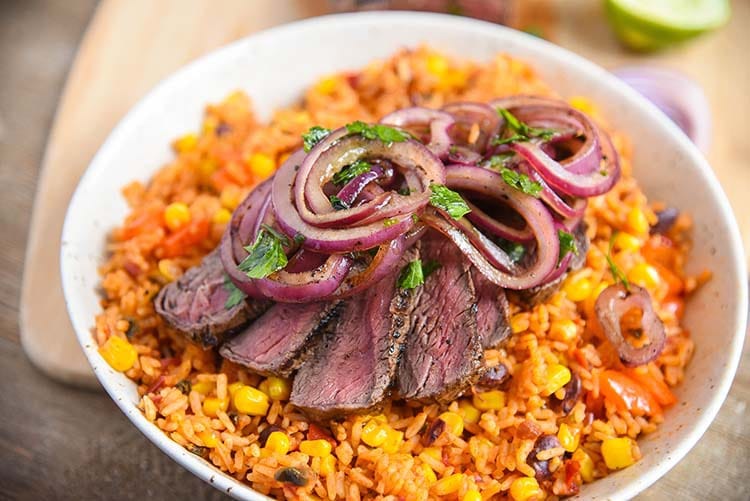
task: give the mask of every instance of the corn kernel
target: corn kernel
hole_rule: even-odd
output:
[[[565,423],[561,423],[558,432],[557,436],[563,448],[570,453],[575,452],[580,442],[580,429],[578,428],[569,426]]]
[[[175,280],[179,274],[181,270],[172,260],[168,259],[162,259],[158,261],[157,267],[160,273],[164,278],[170,282]]]
[[[234,393],[244,385],[241,381],[238,381],[227,385],[227,389],[230,396],[234,396]]]
[[[336,457],[332,455],[328,455],[321,458],[320,463],[320,475],[327,476],[335,473],[336,461]]]
[[[218,168],[218,164],[212,159],[207,158],[201,161],[198,165],[198,171],[203,177],[207,178],[213,174]]]
[[[231,220],[232,214],[228,209],[222,207],[214,213],[212,219],[214,223],[219,224],[226,224]]]
[[[204,395],[208,395],[213,388],[213,384],[208,381],[199,381],[192,384],[191,389],[195,391]]]
[[[137,353],[135,349],[127,340],[117,336],[111,336],[98,350],[101,355],[108,364],[115,370],[123,372],[128,370],[133,367],[137,359]]]
[[[568,368],[560,364],[556,364],[549,367],[547,371],[547,382],[546,391],[547,395],[550,395],[562,388],[571,380],[571,373]]]
[[[218,125],[218,119],[214,116],[207,116],[204,120],[202,126],[202,130],[203,134],[212,134],[216,129]]]
[[[431,485],[438,481],[435,473],[431,467],[426,463],[422,463],[422,468],[424,476],[427,481],[428,485]]]
[[[371,418],[362,429],[361,433],[362,441],[372,447],[379,447],[385,442],[388,436],[388,428],[379,423]]]
[[[212,417],[217,417],[217,412],[220,410],[225,412],[228,408],[229,404],[229,396],[221,399],[214,397],[207,397],[203,402],[203,411],[207,416]]]
[[[240,190],[235,186],[228,186],[221,191],[219,200],[222,206],[230,210],[234,210],[239,204],[241,195]]]
[[[303,440],[298,447],[301,452],[310,456],[323,457],[330,455],[332,450],[332,445],[328,440],[322,439],[316,440]]]
[[[234,406],[239,412],[250,415],[259,416],[265,415],[268,411],[269,405],[268,396],[257,389],[249,386],[243,386],[235,391],[234,395],[232,395],[232,399]]]
[[[487,392],[477,393],[473,396],[473,405],[478,409],[482,411],[502,409],[505,405],[505,393],[499,390],[492,390]]]
[[[459,414],[452,412],[444,412],[438,417],[447,424],[446,429],[452,434],[457,437],[459,437],[462,435],[464,428],[464,423],[463,419]]]
[[[442,462],[442,452],[440,448],[436,447],[427,447],[422,450],[422,454],[423,453],[437,461]]]
[[[641,240],[634,236],[626,232],[618,232],[614,240],[613,244],[616,249],[627,251],[636,252],[639,250],[642,244]]]
[[[266,443],[265,448],[279,455],[284,455],[288,453],[290,449],[290,440],[286,433],[279,431],[273,431],[268,437]]]
[[[595,304],[596,300],[599,296],[609,285],[607,282],[599,282],[593,289],[593,290],[589,296],[585,301],[584,306],[585,304],[586,311],[593,311]]]
[[[197,434],[198,436],[204,444],[205,447],[213,448],[217,446],[219,441],[217,433],[213,430],[205,430]]]
[[[258,178],[264,179],[269,177],[275,171],[276,167],[275,160],[268,155],[261,153],[253,153],[248,160],[248,164],[253,175]]]
[[[630,466],[635,462],[635,458],[633,454],[633,443],[631,439],[626,437],[605,439],[602,443],[601,448],[601,452],[607,468],[611,470],[620,469]]]
[[[291,388],[288,380],[277,377],[268,377],[267,382],[268,396],[274,400],[288,400],[291,392]]]
[[[382,443],[381,448],[385,453],[392,454],[397,453],[399,449],[403,440],[404,433],[393,429],[388,426],[386,440]]]
[[[467,491],[464,495],[462,499],[462,501],[482,501],[482,498],[481,493],[477,490],[472,489]]]
[[[576,338],[578,329],[574,321],[567,319],[560,319],[553,322],[550,327],[550,337],[555,340],[565,342],[570,342]]]
[[[525,501],[535,499],[543,499],[544,494],[536,479],[531,477],[522,477],[513,481],[510,488],[511,497],[516,501]]]
[[[382,414],[372,415],[370,418],[375,421],[382,424],[386,424],[388,423],[388,419],[385,415],[381,413]]]
[[[593,287],[591,281],[585,277],[573,276],[571,279],[567,280],[564,286],[564,290],[568,298],[573,301],[578,302],[585,300],[591,294]]]
[[[329,95],[333,93],[336,88],[338,80],[336,76],[330,76],[321,79],[315,86],[315,90],[320,93],[325,95]]]
[[[512,316],[510,322],[513,333],[518,333],[526,331],[529,327],[529,320],[527,315],[523,314],[517,314]]]
[[[438,54],[430,54],[427,58],[426,63],[426,67],[429,72],[436,76],[441,76],[447,71],[448,67],[448,62],[445,57]]]
[[[584,482],[592,482],[594,479],[594,464],[591,458],[584,450],[580,448],[574,452],[572,456],[572,459],[578,462],[580,466],[580,470],[581,476]]]
[[[191,221],[191,215],[189,207],[185,204],[181,202],[170,203],[165,209],[164,214],[164,220],[168,228],[173,231],[178,229]]]
[[[635,284],[652,291],[658,288],[658,287],[661,282],[661,278],[656,268],[646,263],[638,263],[628,272],[628,279]]]
[[[263,393],[270,396],[269,384],[267,379],[264,379],[258,386],[258,390],[259,390]]]
[[[456,473],[439,480],[432,488],[434,493],[439,496],[444,496],[449,494],[456,493],[460,489],[464,479],[464,475],[460,473]]]
[[[465,422],[475,424],[479,422],[481,416],[481,412],[475,407],[472,404],[468,399],[462,399],[459,403],[459,414],[462,415]]]
[[[636,207],[629,211],[626,217],[627,227],[636,235],[644,235],[648,234],[650,227],[645,213],[640,208]]]
[[[572,107],[577,109],[589,115],[595,113],[596,109],[594,105],[588,98],[581,96],[574,96],[569,99],[569,103]]]
[[[192,133],[189,133],[179,138],[174,142],[173,146],[176,151],[181,153],[190,151],[194,149],[197,145],[198,139],[196,135]]]

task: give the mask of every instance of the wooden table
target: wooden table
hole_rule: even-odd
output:
[[[44,147],[64,80],[81,36],[97,3],[93,0],[7,0],[0,3],[0,226],[3,235],[0,244],[0,401],[0,499],[161,499],[183,497],[217,499],[223,496],[176,465],[140,435],[104,393],[79,390],[55,383],[35,370],[21,353],[17,323],[19,290],[31,204]],[[750,396],[750,350],[746,347],[739,373],[729,397],[717,419],[701,442],[676,468],[638,499],[747,499],[747,472],[750,467],[750,421],[744,412]],[[613,43],[575,46],[578,39],[562,37],[561,42],[605,64],[611,61]],[[715,163],[747,144],[729,142],[732,134],[744,135],[744,130],[728,131],[712,159]],[[580,20],[594,36],[607,37],[603,26],[589,23],[593,0],[579,13]],[[695,48],[709,58],[713,50],[743,50],[723,45],[720,38],[703,41]],[[736,2],[736,19],[749,20],[747,3]],[[708,89],[713,103],[723,104],[728,98],[718,89]],[[728,182],[737,178],[721,177],[732,195],[748,188]],[[747,116],[747,112],[722,106],[716,115],[732,113]],[[741,89],[747,89],[747,81],[733,83]]]

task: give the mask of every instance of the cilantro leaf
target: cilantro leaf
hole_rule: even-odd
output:
[[[332,181],[335,186],[343,186],[356,177],[370,171],[372,166],[367,162],[363,160],[358,160],[353,163],[343,168],[333,176]]]
[[[283,249],[282,241],[277,237],[276,232],[265,226],[264,226],[258,234],[254,243],[250,246],[245,247],[249,254],[238,266],[239,270],[245,272],[249,278],[258,279],[264,278],[285,267],[288,261]]]
[[[558,262],[564,258],[564,256],[571,252],[576,255],[579,253],[576,242],[575,238],[572,234],[567,232],[563,230],[558,230],[559,243],[559,253]]]
[[[329,199],[334,209],[338,211],[339,210],[344,210],[349,209],[349,206],[337,196],[335,195],[331,195],[330,194]]]
[[[420,259],[417,259],[407,264],[402,270],[398,280],[398,286],[403,289],[412,289],[422,285],[424,282],[424,274],[422,264]]]
[[[422,265],[423,275],[425,279],[431,274],[438,269],[442,267],[442,264],[435,260],[431,260],[426,263]]]
[[[287,236],[279,232],[272,227],[266,224],[262,224],[260,228],[264,229],[270,233],[276,238],[280,241],[283,246],[287,246],[291,245],[289,240]]]
[[[505,166],[508,160],[509,160],[515,156],[515,152],[503,152],[492,156],[484,162],[484,166],[497,169]]]
[[[513,188],[533,197],[539,198],[542,186],[539,182],[533,181],[526,175],[502,166],[500,170],[501,176],[506,183]]]
[[[373,140],[377,139],[386,144],[390,144],[396,142],[403,142],[409,139],[410,135],[404,131],[382,124],[369,125],[361,121],[356,121],[346,125],[348,132],[355,134],[359,134],[367,139]]]
[[[471,211],[467,204],[458,193],[442,185],[436,184],[430,184],[431,193],[430,200],[430,204],[445,211],[455,219],[459,219]]]
[[[497,243],[500,248],[507,253],[509,257],[513,263],[517,263],[525,256],[526,250],[523,244],[504,239],[497,237]]]
[[[497,112],[505,121],[507,126],[514,134],[504,139],[498,138],[492,141],[494,145],[500,145],[515,142],[528,141],[535,138],[540,139],[545,141],[551,139],[554,135],[556,131],[549,129],[545,129],[532,127],[522,122],[509,111],[498,107]]]
[[[293,238],[295,244],[300,245],[306,240],[306,237],[304,235],[300,233],[296,233]]]
[[[614,242],[618,232],[613,232],[609,244],[608,252],[605,256],[609,267],[610,272],[615,282],[621,282],[625,288],[629,292],[630,290],[630,285],[628,280],[626,276],[619,268],[614,261],[611,255]]]
[[[305,152],[309,152],[316,144],[329,135],[331,131],[328,129],[317,125],[310,128],[307,133],[302,134],[303,142],[303,147]]]
[[[235,284],[231,281],[227,275],[225,274],[223,288],[229,292],[229,296],[226,301],[224,307],[228,310],[241,303],[247,296],[244,292],[237,288]]]

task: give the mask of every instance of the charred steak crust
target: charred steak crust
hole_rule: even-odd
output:
[[[477,326],[477,298],[471,278],[471,268],[458,249],[437,233],[431,232],[423,237],[421,250],[423,262],[436,261],[441,264],[425,281],[411,319],[411,327],[398,370],[398,392],[401,398],[412,400],[445,402],[453,399],[474,382],[482,370],[483,352]]]
[[[221,347],[220,353],[224,358],[244,366],[260,374],[288,377],[302,364],[309,355],[324,329],[337,316],[339,301],[296,304],[278,303],[273,306],[246,329]]]
[[[590,243],[586,233],[587,225],[582,220],[576,227],[573,233],[578,251],[578,254],[573,256],[569,265],[568,270],[554,281],[525,290],[517,291],[508,291],[513,302],[520,305],[525,308],[530,308],[551,298],[560,288],[569,273],[577,270],[581,268],[585,262]]]
[[[215,347],[265,311],[272,303],[262,300],[247,300],[227,309],[225,305],[230,293],[225,286],[225,273],[219,257],[218,249],[204,257],[201,264],[190,269],[177,280],[163,287],[154,300],[155,311],[172,327],[184,333],[190,339],[206,348]]]
[[[496,348],[504,342],[511,334],[509,304],[504,289],[486,279],[476,268],[472,267],[471,277],[476,291],[477,299],[477,327],[481,340],[482,348],[487,349]]]
[[[397,369],[399,355],[410,328],[410,319],[418,294],[418,289],[406,290],[397,287],[397,273],[374,285],[364,293],[348,300],[342,306],[337,320],[327,327],[314,353],[299,369],[294,380],[290,402],[312,416],[321,419],[349,413],[371,411],[378,407],[387,395]],[[418,256],[417,248],[407,251],[402,261],[404,265]]]

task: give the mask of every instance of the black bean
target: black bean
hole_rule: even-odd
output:
[[[562,447],[558,439],[555,435],[541,435],[536,441],[534,447],[527,457],[527,464],[534,469],[536,478],[539,481],[550,479],[552,473],[549,468],[549,460],[541,460],[537,459],[537,454],[543,451],[560,447]]]
[[[501,363],[498,365],[487,368],[478,381],[477,386],[493,389],[505,389],[510,381],[511,377],[507,367]]]
[[[300,469],[292,467],[285,467],[276,471],[274,477],[278,482],[290,483],[297,486],[303,487],[307,485],[309,480],[306,474]]]
[[[560,410],[564,415],[568,415],[579,399],[581,395],[582,389],[580,377],[573,371],[570,381],[564,386],[565,396],[562,400],[557,399],[553,394],[550,398],[550,402],[552,407]]]
[[[260,432],[259,436],[259,440],[261,447],[265,447],[267,441],[270,434],[276,431],[284,431],[279,427],[274,425],[270,425]]]
[[[224,122],[220,122],[222,123],[219,123],[215,130],[216,135],[218,136],[222,136],[230,132],[231,132],[232,128],[230,125]]]
[[[187,395],[189,394],[192,388],[191,382],[189,380],[185,379],[180,381],[174,386],[178,389],[184,394]]]
[[[650,228],[650,234],[663,234],[669,231],[675,223],[680,213],[678,209],[673,207],[668,207],[663,210],[656,212],[657,219],[657,223]]]
[[[431,425],[427,430],[423,438],[423,444],[427,446],[431,445],[442,435],[446,428],[446,424],[444,420],[437,418]]]

